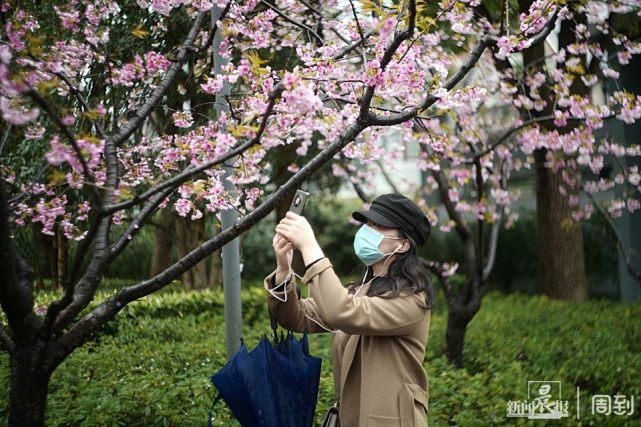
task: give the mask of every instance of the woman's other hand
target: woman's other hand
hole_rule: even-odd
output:
[[[279,284],[286,280],[290,272],[293,255],[293,244],[284,237],[278,233],[275,233],[272,243],[276,257],[277,263],[277,269],[275,277],[276,284]]]
[[[277,265],[277,269],[283,271],[288,272],[290,268],[292,262],[293,254],[293,250],[294,246],[289,240],[278,233],[275,233],[272,243],[276,257]]]
[[[305,265],[309,264],[313,261],[324,256],[322,251],[315,237],[313,230],[305,217],[296,214],[292,212],[287,212],[286,216],[276,225],[276,232],[282,235],[298,249],[301,251]]]

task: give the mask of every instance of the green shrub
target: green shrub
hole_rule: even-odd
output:
[[[528,380],[562,380],[563,398],[569,400],[570,417],[555,424],[575,425],[574,390],[579,385],[582,397],[581,426],[640,425],[638,402],[641,395],[641,303],[625,305],[607,301],[593,301],[581,304],[554,301],[542,296],[508,295],[492,292],[484,298],[482,309],[469,325],[464,354],[464,369],[455,369],[446,360],[443,353],[446,318],[444,303],[432,314],[430,334],[424,365],[430,380],[430,426],[524,425],[532,421],[506,418],[507,400],[525,400]],[[184,292],[171,288],[132,304],[85,346],[73,353],[52,376],[46,423],[52,426],[130,425],[135,426],[203,426],[215,391],[208,378],[225,363],[223,300],[221,291]],[[263,334],[270,334],[263,289],[257,285],[243,289],[244,338],[248,347],[253,348]],[[331,367],[330,334],[310,335],[311,353],[323,358],[321,385],[317,407],[317,423],[333,400],[333,384]],[[633,417],[591,415],[588,397],[598,393],[613,395],[618,392],[635,396],[637,408]],[[0,357],[0,419],[6,423],[6,407],[8,399],[8,359],[3,353]],[[215,425],[226,426],[237,425],[223,405],[218,403]],[[38,295],[40,304],[54,297],[50,293]],[[99,298],[113,292],[104,290]]]

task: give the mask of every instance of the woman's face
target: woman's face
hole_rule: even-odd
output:
[[[403,252],[405,248],[405,244],[406,240],[391,239],[384,238],[379,245],[379,250],[383,253],[387,254],[392,252],[396,249],[399,248],[401,243],[403,243],[403,247],[396,252]],[[399,229],[395,228],[390,228],[379,225],[375,223],[368,219],[367,225],[385,236],[390,237],[402,237]]]

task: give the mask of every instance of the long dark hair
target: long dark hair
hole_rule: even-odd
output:
[[[436,296],[436,292],[430,278],[427,261],[418,255],[418,249],[413,239],[397,228],[400,237],[408,239],[410,243],[410,248],[406,251],[402,253],[397,253],[395,258],[389,266],[387,276],[379,280],[373,280],[367,292],[367,296],[372,297],[376,296],[384,298],[398,297],[401,293],[414,293],[425,292],[425,303],[424,308],[431,310],[435,301]],[[370,280],[374,270],[370,269],[364,281]],[[357,284],[357,282],[351,282]]]

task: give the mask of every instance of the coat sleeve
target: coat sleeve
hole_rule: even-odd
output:
[[[281,326],[289,330],[296,332],[318,333],[327,332],[332,329],[327,324],[320,314],[316,302],[311,298],[299,298],[296,289],[296,282],[295,277],[293,274],[285,286],[285,289],[278,292],[272,290],[276,269],[264,279],[264,287],[267,292],[267,301],[269,309],[276,320]]]
[[[309,268],[301,280],[309,286],[310,294],[314,301],[319,314],[331,327],[353,335],[403,335],[411,333],[424,319],[428,310],[420,305],[421,296],[417,294],[388,298],[361,296],[355,296],[348,293],[347,289],[343,287],[329,260],[325,257]]]

